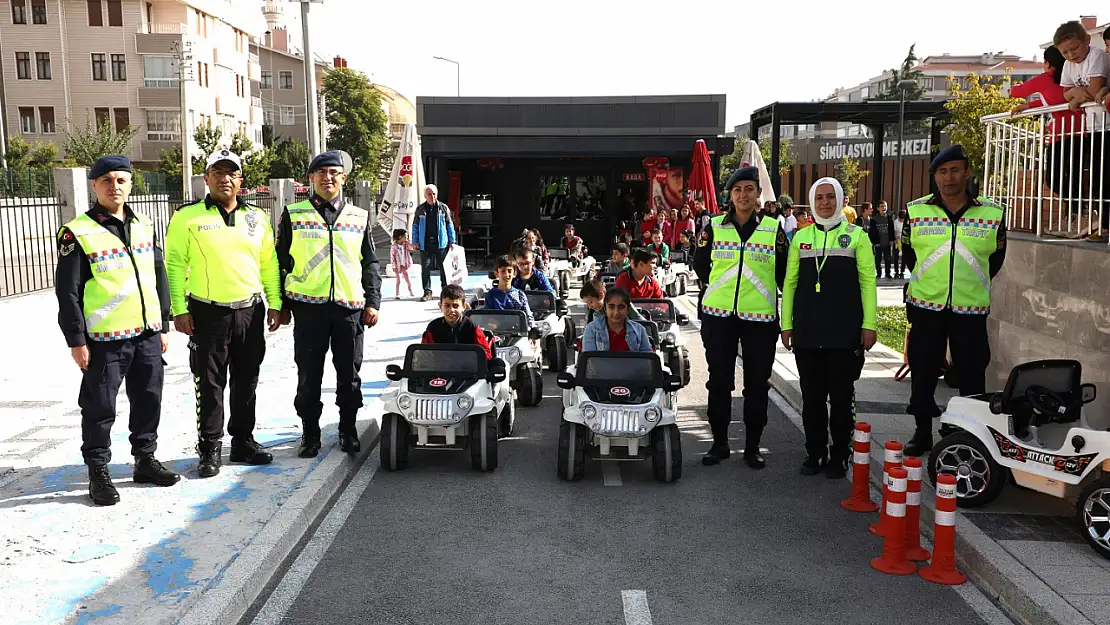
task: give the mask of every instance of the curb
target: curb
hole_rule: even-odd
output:
[[[984,533],[957,509],[956,555],[958,566],[989,599],[999,605],[1006,615],[1021,625],[1095,625],[996,542]],[[923,537],[933,540],[935,511],[935,491],[927,479],[923,479],[920,530]],[[771,385],[796,412],[801,413],[802,397],[800,392],[773,367]],[[883,480],[881,463],[871,462],[870,467],[870,483],[881,492]]]
[[[181,616],[174,620],[175,625],[209,625],[213,623],[237,624],[255,602],[280,568],[321,516],[326,513],[333,498],[365,462],[377,444],[380,436],[381,402],[377,399],[368,406],[372,416],[357,423],[361,446],[361,452],[352,458],[334,446],[315,469],[238,555],[214,580],[210,586],[202,590],[200,598]]]

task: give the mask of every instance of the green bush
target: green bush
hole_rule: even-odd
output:
[[[879,342],[901,353],[904,346],[904,340],[907,323],[904,306],[887,306],[877,308],[877,333]]]

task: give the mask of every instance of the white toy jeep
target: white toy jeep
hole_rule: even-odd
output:
[[[484,350],[476,345],[440,344],[414,344],[407,348],[403,367],[393,364],[386,366],[388,380],[400,383],[382,392],[383,412],[379,453],[382,468],[391,471],[407,469],[410,449],[470,450],[472,468],[482,471],[492,471],[498,466],[498,431],[515,420],[514,407],[504,363],[498,359],[488,361]]]
[[[692,268],[692,258],[688,258],[684,252],[672,250],[670,254],[670,271],[676,277],[673,283],[673,288],[667,291],[668,296],[673,297],[686,294],[688,290],[688,286],[690,282],[696,282],[697,278]]]
[[[541,354],[535,342],[540,338],[539,329],[533,328],[529,329],[525,312],[518,310],[501,310],[481,308],[466,311],[466,315],[492,338],[497,357],[504,361],[507,367],[509,383],[521,405],[530,407],[538,405],[542,399]],[[511,427],[508,431],[502,430],[502,435],[506,436],[511,433]]]
[[[549,248],[550,261],[547,273],[560,298],[564,299],[569,298],[571,278],[574,272],[574,268],[570,252],[567,248]]]
[[[558,385],[563,391],[563,413],[558,445],[557,474],[563,480],[572,481],[583,478],[587,456],[595,460],[641,460],[651,457],[655,479],[664,482],[673,482],[681,477],[682,465],[680,432],[676,422],[677,394],[682,382],[677,376],[665,372],[656,353],[586,352],[580,354],[575,365],[558,375]]]
[[[567,365],[567,346],[577,338],[577,329],[569,314],[569,310],[565,302],[557,298],[553,292],[529,290],[525,292],[536,326],[539,330],[543,355],[551,371],[563,371]]]

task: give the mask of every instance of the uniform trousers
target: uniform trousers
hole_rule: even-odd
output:
[[[814,457],[824,457],[828,455],[835,461],[846,459],[851,452],[851,442],[855,425],[854,383],[859,377],[863,363],[862,350],[836,349],[804,349],[795,348],[794,352],[803,399],[802,417],[808,455]],[[827,447],[831,434],[832,448]]]
[[[917,432],[922,435],[931,434],[932,420],[942,414],[935,402],[935,393],[940,371],[945,365],[946,347],[950,347],[952,359],[959,380],[961,397],[985,393],[985,375],[991,356],[987,332],[987,315],[956,314],[950,310],[932,311],[907,305],[907,320],[911,324],[907,354],[907,358],[911,373],[911,397],[907,412],[915,417]]]
[[[360,374],[363,357],[364,328],[361,322],[362,309],[348,309],[333,303],[321,304],[299,303],[293,307],[295,361],[298,368],[298,386],[294,406],[306,428],[318,428],[323,406],[321,401],[322,385],[326,356],[330,347],[333,365],[336,372],[336,402],[340,415],[339,432],[354,432],[356,417],[363,404]]]
[[[743,375],[744,419],[747,447],[757,447],[767,422],[768,398],[771,376],[779,333],[779,323],[743,320],[736,316],[722,317],[702,314],[701,335],[705,346],[709,377],[706,387],[708,391],[707,414],[715,443],[728,443],[728,425],[731,421],[731,402],[735,384],[736,359],[741,348],[743,353]]]
[[[266,310],[261,301],[247,308],[235,309],[189,299],[189,309],[194,325],[193,335],[189,343],[191,368],[193,373],[196,393],[198,439],[211,444],[220,441],[224,433],[224,394],[230,372],[229,409],[230,417],[227,421],[227,430],[234,442],[251,438],[256,424],[256,391],[260,368],[266,352],[265,335]]]
[[[130,407],[129,425],[132,456],[153,454],[157,447],[157,429],[159,424],[164,373],[160,335],[149,331],[135,338],[111,341],[88,341],[89,363],[83,374],[78,400],[82,416],[82,455],[87,466],[105,466],[111,462],[111,428],[116,418],[116,401],[121,384],[125,384]]]

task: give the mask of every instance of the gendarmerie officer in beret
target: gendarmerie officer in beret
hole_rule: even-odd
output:
[[[709,371],[707,412],[714,441],[702,464],[715,465],[729,457],[728,429],[731,419],[731,403],[735,382],[735,362],[741,346],[744,358],[744,386],[745,462],[754,469],[762,469],[766,463],[760,451],[761,436],[767,422],[769,385],[779,336],[778,295],[786,275],[789,246],[784,232],[775,217],[758,217],[756,213],[760,206],[759,170],[755,167],[742,167],[732,174],[725,186],[730,200],[726,212],[711,219],[699,239],[693,263],[700,283],[706,285],[700,307],[702,326],[701,331]]]
[[[369,223],[370,213],[342,198],[342,188],[346,178],[346,166],[340,152],[325,152],[315,157],[309,165],[309,176],[314,192],[309,199],[286,207],[280,222],[276,251],[282,271],[284,307],[295,318],[294,339],[295,360],[298,368],[298,387],[294,404],[303,426],[303,435],[297,454],[303,458],[316,457],[321,447],[322,380],[327,352],[330,348],[336,373],[336,403],[339,409],[339,443],[342,451],[355,454],[361,449],[355,422],[363,401],[359,371],[362,365],[364,328],[376,326],[381,296],[381,279]],[[291,316],[286,312],[283,322],[288,323]]]
[[[910,327],[907,358],[912,373],[910,406],[906,410],[915,417],[916,431],[903,453],[917,457],[929,452],[932,445],[932,420],[942,414],[935,401],[935,392],[940,370],[945,364],[946,346],[950,346],[962,396],[985,393],[985,372],[991,357],[986,323],[991,301],[991,282],[1003,265],[1006,247],[1005,211],[986,197],[975,197],[969,193],[970,170],[967,157],[961,145],[956,144],[940,152],[932,163],[930,170],[936,184],[937,193],[910,202],[902,233],[902,246],[906,266],[912,272],[905,293],[907,319]]]
[[[164,374],[163,354],[168,345],[170,301],[162,250],[156,244],[151,220],[134,212],[126,203],[132,189],[131,161],[122,155],[99,158],[89,173],[97,199],[92,208],[63,226],[58,233],[58,261],[54,286],[59,304],[59,324],[77,366],[84,372],[79,396],[82,418],[82,453],[88,469],[90,497],[96,505],[114,505],[120,498],[109,473],[111,431],[116,415],[116,400],[121,383],[125,383],[130,405],[129,427],[135,482],[171,486],[181,478],[155,459]]]

